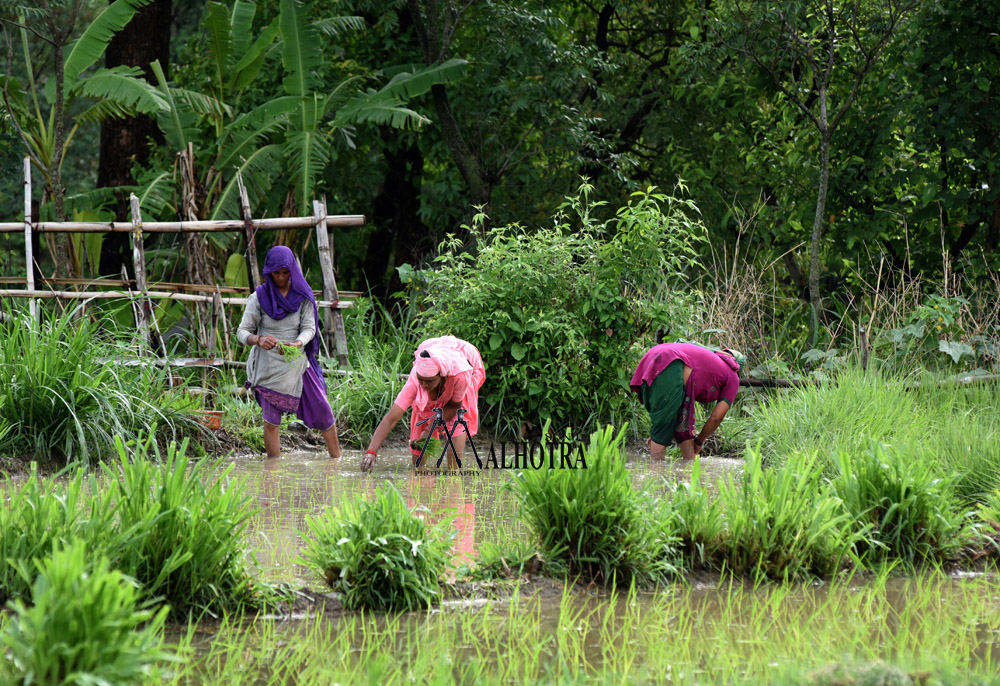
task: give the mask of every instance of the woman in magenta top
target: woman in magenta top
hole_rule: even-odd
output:
[[[651,417],[650,448],[654,459],[664,459],[666,446],[675,441],[679,444],[683,459],[691,459],[700,453],[705,440],[713,434],[734,402],[739,386],[737,353],[727,350],[718,353],[696,344],[686,343],[668,343],[655,346],[642,357],[629,385],[639,396]],[[694,402],[715,406],[700,432],[696,432]]]
[[[425,340],[416,350],[414,363],[406,383],[389,410],[377,427],[362,462],[362,471],[369,471],[374,465],[378,451],[388,435],[408,408],[412,408],[410,427],[411,452],[414,462],[421,452],[418,446],[428,434],[433,420],[418,426],[421,421],[433,417],[435,408],[442,408],[444,421],[451,427],[458,409],[463,408],[470,435],[476,435],[478,430],[478,392],[485,379],[485,369],[478,349],[472,344],[451,335]],[[457,467],[455,451],[460,460],[466,443],[466,433],[459,427],[451,439],[455,450],[448,450],[448,469]],[[434,437],[444,440],[443,433],[438,429]]]

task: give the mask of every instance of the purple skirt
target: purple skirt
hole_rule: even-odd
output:
[[[332,427],[336,422],[326,394],[326,390],[324,381],[316,369],[310,364],[303,376],[303,385],[302,394],[295,409],[288,408],[284,410],[277,407],[269,401],[267,396],[274,392],[267,389],[254,388],[255,396],[262,410],[264,421],[275,426],[280,426],[283,411],[293,411],[300,420],[309,428],[324,431]]]

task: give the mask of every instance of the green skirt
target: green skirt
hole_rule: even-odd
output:
[[[682,360],[674,360],[654,380],[652,386],[647,386],[644,382],[642,388],[642,399],[644,407],[649,411],[651,420],[650,438],[655,442],[664,445],[669,445],[673,442],[685,396],[683,376],[684,364]]]

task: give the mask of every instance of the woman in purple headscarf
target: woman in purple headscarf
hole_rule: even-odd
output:
[[[307,427],[319,430],[323,435],[330,457],[340,457],[340,450],[334,415],[328,400],[321,368],[316,358],[317,348],[318,313],[315,298],[291,250],[284,246],[275,246],[268,251],[263,268],[264,282],[248,299],[237,337],[242,344],[253,346],[247,364],[247,387],[252,388],[263,413],[265,447],[268,457],[278,457],[280,453],[279,429],[282,413],[293,412]],[[283,345],[302,348],[305,355],[286,356]]]

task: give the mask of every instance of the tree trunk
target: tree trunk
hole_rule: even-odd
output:
[[[414,262],[418,256],[418,240],[427,234],[427,230],[419,218],[420,191],[419,184],[423,168],[423,156],[416,143],[403,147],[393,147],[386,141],[385,156],[388,170],[379,195],[374,199],[372,222],[376,228],[370,237],[363,268],[365,277],[373,295],[383,299],[402,287],[395,268],[406,262]],[[383,137],[395,136],[395,132],[384,132]],[[391,258],[393,271],[389,273]]]
[[[127,186],[136,183],[131,170],[134,165],[144,166],[148,161],[150,152],[149,139],[162,143],[163,137],[152,117],[143,114],[133,117],[118,119],[109,119],[102,123],[101,130],[97,187]],[[149,64],[158,59],[166,70],[169,66],[171,0],[157,0],[139,11],[125,27],[113,37],[105,53],[105,67],[110,68],[121,65],[142,67],[147,82],[155,83]],[[128,235],[123,233],[112,233],[105,236],[101,248],[100,275],[119,276],[123,265],[132,273]],[[115,193],[115,219],[127,222],[129,209],[128,192],[123,190]]]
[[[810,325],[810,347],[815,347],[818,335],[819,321],[822,311],[822,303],[820,289],[821,242],[823,219],[829,180],[830,148],[830,134],[828,129],[821,134],[821,161],[819,185],[817,196],[816,211],[811,235],[810,252],[809,286],[812,315]]]

